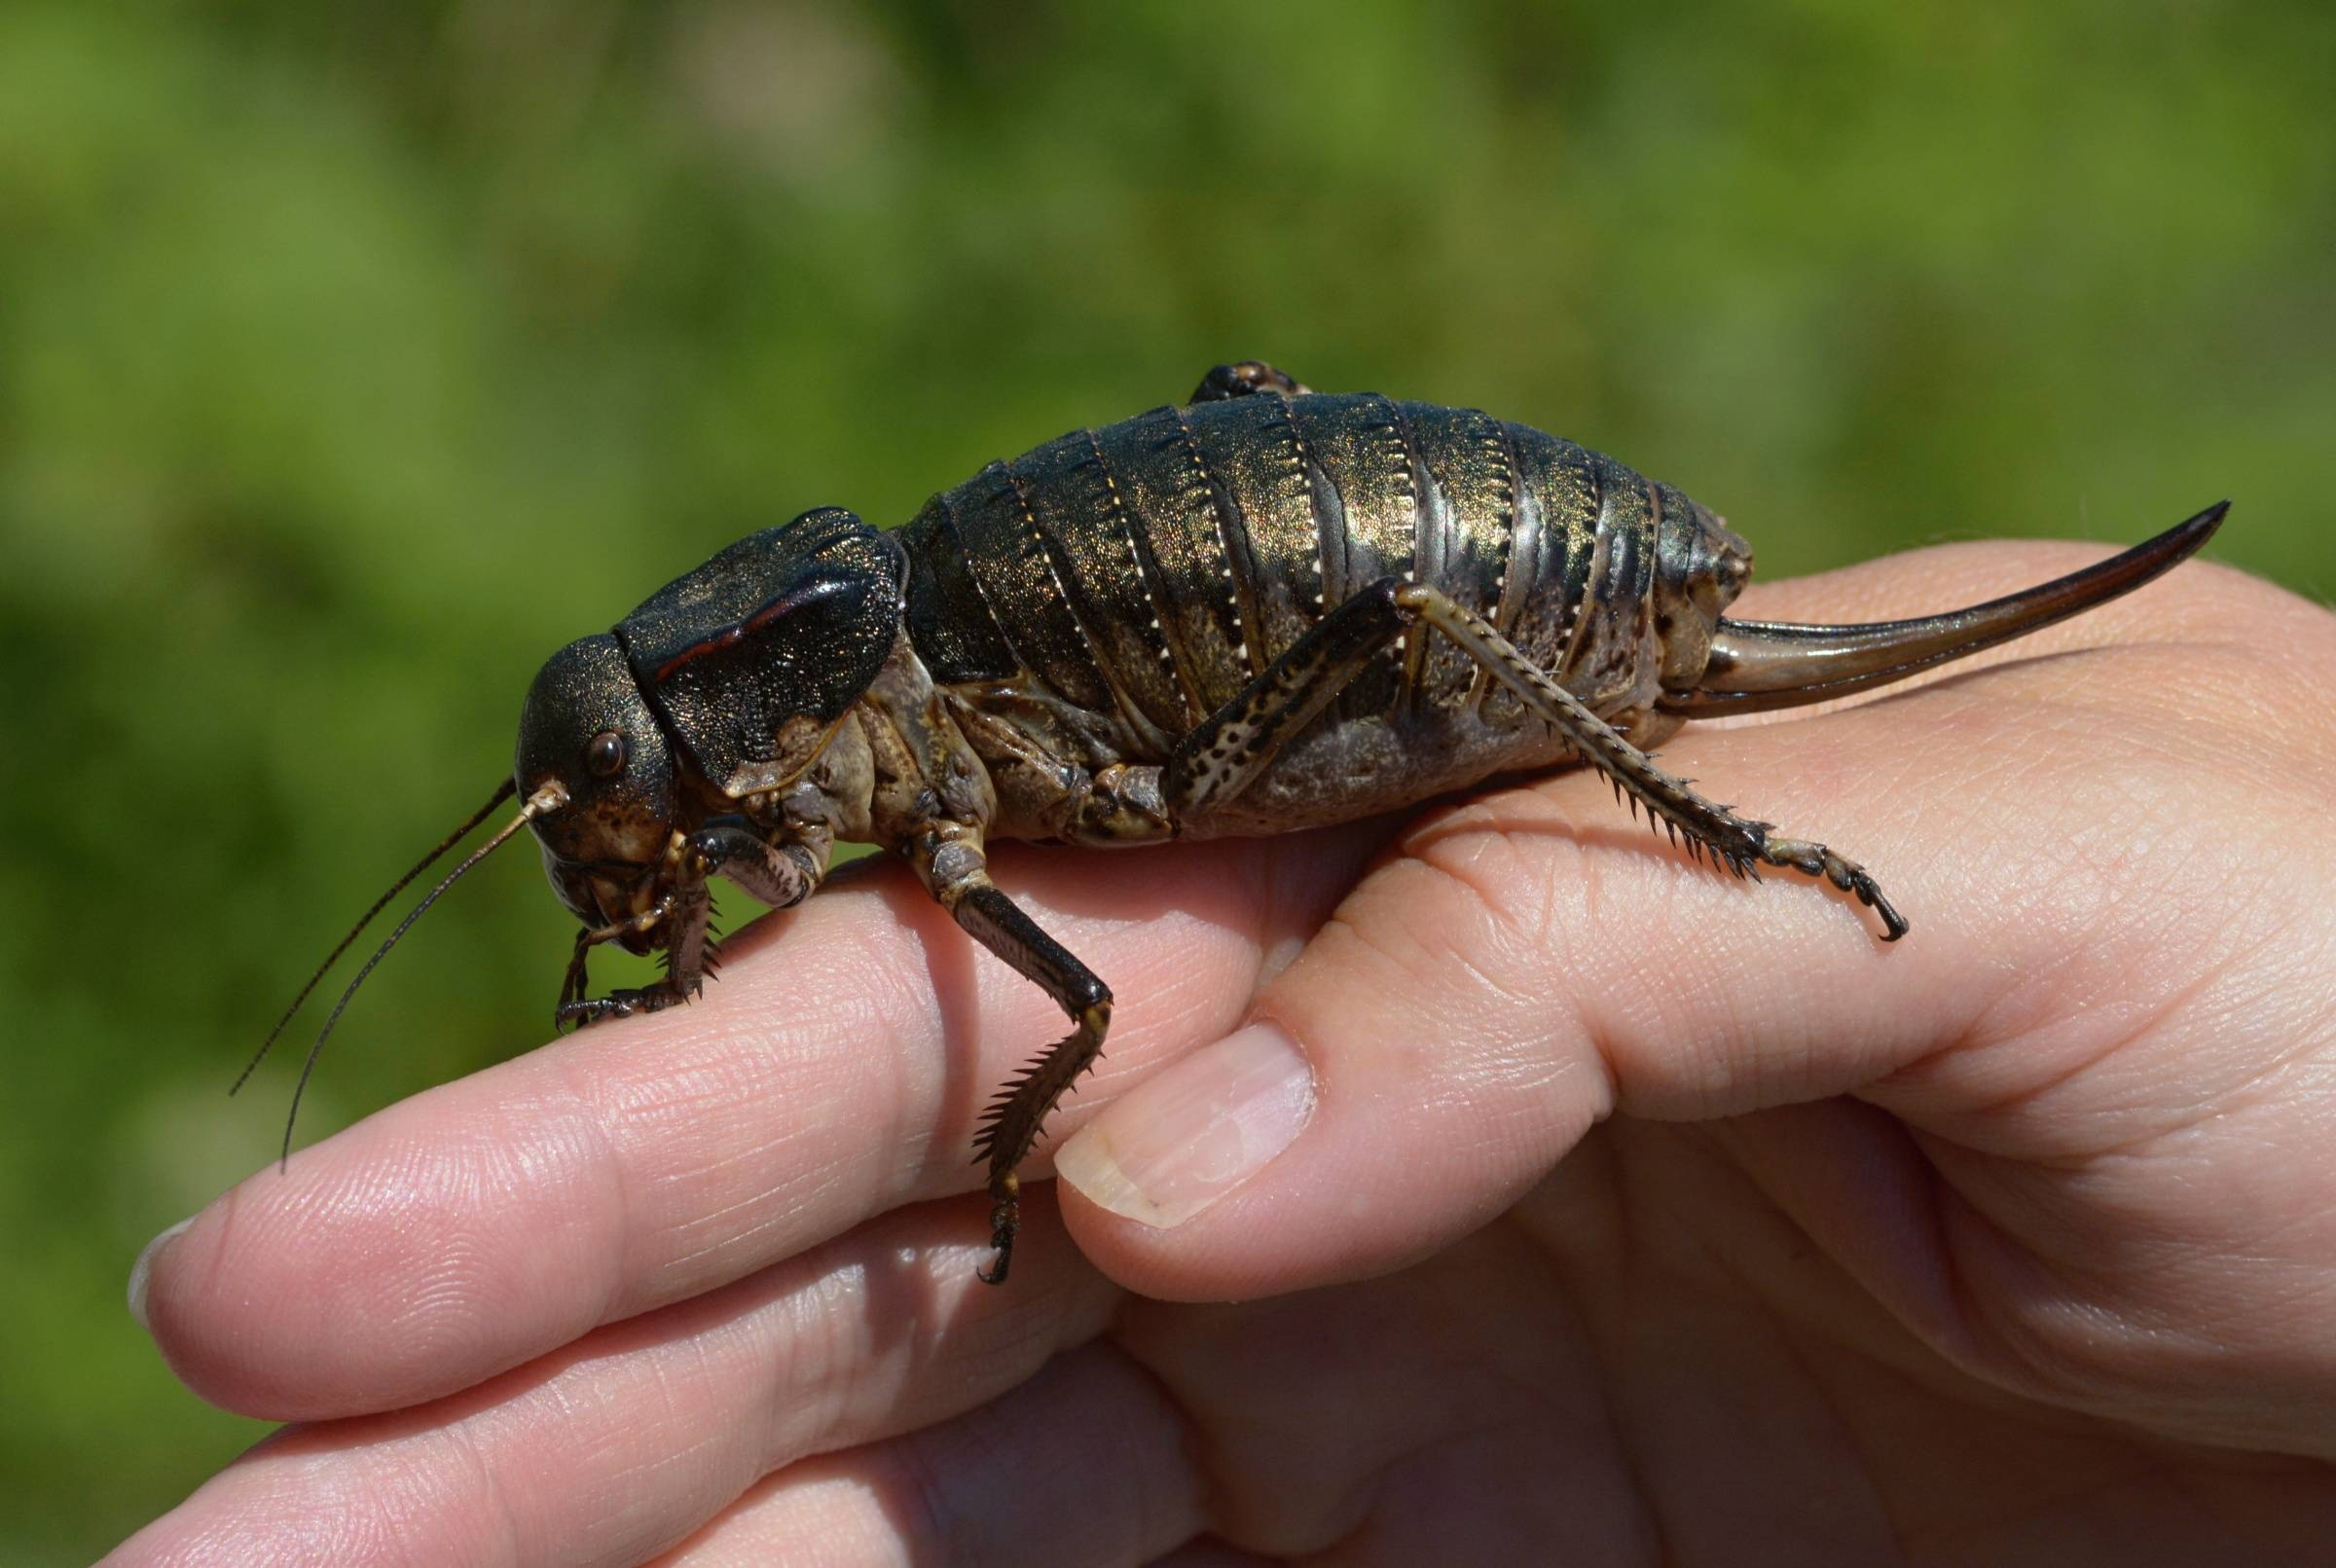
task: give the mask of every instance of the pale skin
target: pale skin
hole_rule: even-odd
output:
[[[231,1190],[152,1258],[144,1309],[165,1357],[200,1396],[292,1422],[108,1559],[156,1563],[1700,1563],[2322,1562],[2336,1557],[2336,616],[2236,573],[2195,563],[2134,596],[1893,696],[1681,734],[1662,755],[1723,801],[1857,855],[1915,924],[1889,948],[1853,901],[1785,874],[1751,889],[1691,864],[1574,773],[1385,822],[1276,840],[1104,853],[999,847],[996,879],[1111,983],[1120,1004],[1105,1064],[1059,1111],[1025,1178],[1025,1234],[1009,1285],[982,1287],[987,1207],[968,1140],[991,1087],[1061,1031],[1054,1005],[970,943],[898,865],[851,876],[742,939],[700,1005],[606,1024],[391,1108]],[[2085,545],[1956,545],[1746,594],[1744,614],[1839,621],[1931,610],[2041,580],[2106,553]]]

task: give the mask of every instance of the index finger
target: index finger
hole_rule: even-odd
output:
[[[722,978],[698,1004],[598,1027],[397,1105],[239,1184],[143,1258],[144,1318],[176,1373],[214,1404],[273,1419],[316,1419],[398,1407],[474,1384],[612,1321],[722,1285],[896,1206],[978,1185],[969,1150],[977,1113],[997,1083],[1062,1031],[1046,997],[977,949],[897,866],[875,866],[734,939]],[[1271,944],[1311,929],[1369,853],[1369,829],[1288,841],[1087,857],[1004,851],[999,877],[1051,932],[1109,977],[1124,999],[1103,1067],[1049,1124],[1065,1130],[1150,1062],[1224,1033],[1246,1008]]]

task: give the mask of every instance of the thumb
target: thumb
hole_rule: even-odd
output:
[[[1797,879],[1749,888],[1724,880],[1614,818],[1602,784],[1572,779],[1504,794],[1429,820],[1354,891],[1296,963],[1263,989],[1249,1024],[1156,1074],[1102,1112],[1056,1153],[1072,1225],[1085,1251],[1119,1281],[1149,1295],[1206,1299],[1274,1293],[1379,1273],[1453,1241],[1506,1210],[1606,1114],[1697,1117],[1842,1092],[1916,1058],[1954,1021],[1940,996],[1949,943],[1916,939],[1885,949],[1849,901]],[[1908,839],[1871,827],[1856,841],[1871,866],[1903,865]],[[1890,887],[1910,910],[1931,907],[1919,877]],[[1731,754],[1749,749],[1747,738],[1719,737]]]

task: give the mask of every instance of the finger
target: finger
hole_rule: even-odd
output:
[[[1064,1356],[1007,1395],[948,1423],[790,1467],[771,1476],[664,1560],[665,1568],[760,1568],[769,1564],[859,1568],[867,1564],[934,1562],[975,1568],[989,1565],[1139,1564],[1185,1542],[1203,1527],[1207,1495],[1190,1433],[1156,1382],[1118,1351],[1096,1344]]]
[[[529,1360],[595,1327],[723,1284],[903,1202],[965,1189],[979,1181],[969,1153],[978,1111],[1012,1069],[1061,1034],[1062,1019],[1043,995],[978,951],[905,876],[884,867],[755,928],[701,1004],[597,1028],[397,1106],[242,1183],[142,1261],[145,1318],[177,1373],[213,1403],[275,1419],[327,1417],[416,1404]],[[1113,982],[1121,1002],[1104,1066],[1056,1114],[1065,1127],[1152,1059],[1218,1036],[1236,1019],[1278,934],[1309,930],[1370,846],[1366,833],[1257,849],[1235,845],[1098,858],[1041,853],[999,856],[1000,877],[1053,933]]]
[[[1519,1225],[1491,1225],[1425,1263],[1360,1284],[1236,1304],[1180,1307],[1131,1298],[1118,1313],[1110,1340],[1143,1364],[1201,1435],[1215,1540],[1281,1561],[1361,1563],[1635,1562],[1662,1556],[1650,1509],[1650,1481],[1624,1445],[1634,1437],[1630,1404],[1618,1399],[1588,1304],[1572,1288],[1557,1288],[1551,1252]]]
[[[1547,1558],[1560,1535],[1587,1560],[1624,1560],[1643,1538],[1638,1498],[1583,1319],[1549,1297],[1550,1255],[1518,1230],[1494,1228],[1418,1268],[1338,1292],[1199,1309],[1124,1301],[1109,1336],[949,1426],[825,1457],[774,1474],[675,1555],[675,1562],[1139,1562],[1190,1538],[1193,1563],[1251,1561],[1249,1550],[1282,1560],[1508,1562]]]
[[[1506,1207],[1606,1113],[1704,1117],[1862,1089],[1943,1046],[2036,1039],[2042,1008],[2122,984],[2121,1006],[2171,1006],[2217,949],[2293,912],[2249,910],[2237,932],[2164,930],[2153,866],[2126,835],[2171,831],[2188,806],[2189,759],[2164,754],[2165,683],[2148,650],[2117,647],[2073,683],[2053,668],[2000,669],[1814,719],[1681,735],[1663,760],[1788,834],[1824,839],[1865,862],[1917,923],[1912,939],[1886,948],[1830,889],[1782,874],[1751,887],[1698,869],[1616,814],[1603,783],[1573,774],[1428,817],[1359,887],[1304,955],[1261,993],[1253,1025],[1150,1077],[1061,1148],[1072,1228],[1107,1271],[1143,1293],[1195,1299],[1285,1290],[1379,1271],[1464,1233]],[[2009,1055],[2023,1082],[2099,1053],[2134,1015],[2098,1010],[2052,1037],[2049,1049]],[[1859,617],[1938,602],[1925,557],[1857,573]],[[1992,591],[2053,573],[2066,553],[1992,551]],[[2000,1076],[1964,1085],[1963,1105],[1983,1105]],[[2188,631],[2161,604],[2154,636]],[[2233,853],[2273,854],[2270,834]],[[2073,728],[2082,745],[2036,743]]]
[[[1005,1393],[1062,1350],[1100,1333],[1117,1296],[1063,1244],[1058,1222],[1041,1198],[1031,1215],[1047,1241],[1009,1293],[976,1283],[981,1203],[969,1199],[901,1211],[821,1250],[709,1295],[597,1332],[563,1352],[454,1398],[411,1410],[283,1432],[243,1458],[117,1552],[121,1566],[187,1562],[635,1563],[677,1544],[768,1472],[816,1452],[857,1447],[947,1419]]]
[[[1214,1540],[1198,1540],[1180,1547],[1154,1559],[1150,1568],[1268,1568],[1276,1559],[1246,1551]]]

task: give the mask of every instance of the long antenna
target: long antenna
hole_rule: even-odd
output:
[[[508,779],[499,785],[494,794],[389,888],[371,906],[311,975],[277,1021],[228,1091],[231,1096],[237,1093],[269,1053],[274,1043],[324,976],[372,920],[401,892],[516,792],[516,784]]]
[[[358,988],[427,909],[461,878],[535,817],[566,805],[569,797],[564,785],[549,781],[528,799],[520,813],[464,859],[430,891],[398,925],[362,966],[332,1009],[307,1055],[289,1109],[278,1169],[286,1167],[300,1102],[322,1048]]]

